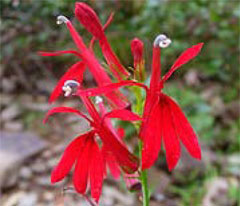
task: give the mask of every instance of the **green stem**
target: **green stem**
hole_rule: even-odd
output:
[[[150,200],[149,195],[148,185],[147,176],[147,170],[145,170],[141,172],[141,180],[142,184],[143,200],[143,206],[149,206],[149,198]]]
[[[142,186],[143,202],[143,206],[149,206],[150,197],[149,193],[148,184],[147,174],[147,170],[141,170],[140,173],[140,179]],[[141,91],[141,89],[137,87],[133,87],[131,88],[134,93],[135,93],[136,99],[136,103],[133,109],[134,109],[134,113],[135,112],[140,115],[141,115],[142,111],[142,105],[143,107],[142,101],[143,103],[143,97]],[[139,158],[141,161],[142,157],[142,142],[143,141],[139,140]],[[135,124],[136,129],[139,130],[140,128],[140,124]],[[140,167],[141,169],[141,164]]]
[[[147,171],[148,170],[142,170],[140,173],[140,178],[142,185],[143,201],[143,206],[149,206],[149,202],[150,198],[148,197],[150,197],[148,187]],[[142,143],[140,139],[139,144],[139,157],[141,160],[142,154]]]

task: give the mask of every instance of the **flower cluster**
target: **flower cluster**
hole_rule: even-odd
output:
[[[203,45],[203,42],[193,46],[185,51],[180,55],[167,73],[161,77],[161,60],[160,55],[162,48],[166,48],[171,44],[171,40],[167,36],[162,34],[157,36],[153,44],[152,61],[152,72],[149,87],[144,84],[145,76],[143,50],[144,46],[142,41],[136,38],[131,41],[131,49],[134,61],[134,75],[130,74],[128,70],[123,66],[112,49],[105,35],[104,31],[111,22],[113,18],[113,14],[110,15],[105,25],[102,26],[98,17],[94,11],[85,3],[76,3],[75,8],[75,16],[87,31],[91,33],[93,37],[88,47],[66,16],[60,16],[56,19],[58,24],[65,23],[77,48],[76,50],[69,50],[53,52],[38,52],[43,56],[57,56],[65,54],[72,54],[80,58],[61,78],[50,96],[49,103],[56,101],[62,94],[66,97],[76,96],[80,98],[86,108],[88,115],[84,114],[80,111],[74,108],[66,107],[57,107],[50,110],[45,117],[44,122],[52,115],[58,113],[71,113],[83,118],[89,123],[91,130],[75,138],[65,150],[63,155],[58,164],[54,169],[51,176],[51,181],[54,183],[63,179],[70,171],[74,165],[73,183],[77,192],[85,194],[88,184],[91,188],[91,195],[94,200],[98,202],[101,192],[103,181],[107,174],[107,169],[109,169],[113,177],[118,179],[122,172],[126,180],[134,176],[131,182],[135,182],[138,173],[151,167],[156,160],[160,151],[162,142],[165,150],[167,162],[170,171],[176,166],[180,157],[180,143],[181,141],[193,158],[201,159],[201,152],[196,135],[184,114],[174,100],[162,92],[165,82],[169,79],[173,72],[198,55]],[[139,131],[139,140],[142,144],[141,159],[131,153],[123,141],[124,131],[122,128],[114,128],[111,121],[112,118],[118,118],[125,121],[140,121],[141,125]],[[118,88],[125,86],[134,86],[145,90],[146,96],[142,115],[131,112],[131,104],[127,98]],[[94,43],[98,41],[104,57],[111,72],[111,76],[106,72],[104,68],[99,62],[94,54]],[[84,72],[88,69],[97,83],[98,87],[94,88],[84,88],[82,84]],[[91,101],[95,95],[95,102]],[[115,84],[111,77],[115,78]],[[111,111],[107,110],[112,107]]]

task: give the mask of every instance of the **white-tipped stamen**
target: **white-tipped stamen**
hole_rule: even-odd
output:
[[[77,89],[80,85],[80,83],[74,80],[67,80],[66,82],[65,80],[64,87],[63,85],[62,89],[64,92],[64,96],[67,97],[69,96],[76,91],[76,87]]]
[[[169,39],[166,35],[162,34],[159,35],[155,38],[154,43],[153,42],[154,47],[166,48],[167,47],[171,44],[171,39]]]
[[[95,99],[95,103],[98,104],[102,102],[103,102],[103,100],[100,96],[96,96]]]
[[[57,17],[57,19],[56,23],[60,25],[60,24],[65,23],[66,23],[70,20],[68,18],[62,15],[61,15]]]

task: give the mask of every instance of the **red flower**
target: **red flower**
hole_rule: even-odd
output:
[[[119,118],[123,120],[128,120],[132,121],[141,120],[141,118],[135,114],[125,109],[119,110],[114,110],[105,114],[105,115],[101,117],[90,100],[86,97],[81,97],[92,119],[90,119],[79,111],[75,109],[66,107],[59,107],[51,109],[47,114],[44,120],[45,123],[50,116],[56,113],[74,113],[86,119],[90,124],[93,129],[89,132],[76,138],[66,149],[57,167],[53,170],[51,178],[53,183],[60,181],[69,173],[74,163],[76,163],[73,180],[76,190],[80,193],[84,194],[88,183],[88,179],[90,178],[91,192],[93,198],[97,201],[101,192],[103,178],[106,173],[105,168],[105,163],[109,166],[113,176],[117,177],[119,166],[127,173],[132,173],[136,171],[138,167],[138,159],[132,154],[128,150],[125,146],[116,136],[109,127],[105,120],[107,118]],[[96,134],[100,137],[103,143],[102,151],[100,149],[95,140]]]
[[[142,163],[142,169],[150,168],[157,158],[161,147],[161,142],[163,141],[169,170],[172,170],[176,165],[180,157],[180,141],[182,142],[192,157],[197,159],[201,159],[201,152],[196,135],[190,124],[176,102],[162,92],[162,89],[166,80],[170,77],[173,72],[186,63],[198,55],[204,43],[200,43],[188,49],[181,54],[170,69],[165,76],[161,80],[160,57],[160,47],[165,47],[169,40],[165,35],[159,35],[154,42],[153,52],[152,73],[150,84],[150,88],[147,94],[144,110],[140,136],[143,140]]]
[[[169,170],[172,170],[176,165],[180,157],[180,141],[182,142],[192,157],[197,159],[201,159],[201,152],[197,138],[195,133],[187,119],[175,101],[163,93],[162,91],[165,82],[172,74],[175,71],[183,65],[198,55],[201,50],[203,43],[195,45],[183,52],[177,59],[166,75],[161,78],[160,59],[160,47],[166,47],[171,41],[164,35],[159,35],[154,42],[153,53],[152,72],[149,90],[145,85],[130,80],[104,86],[104,87],[88,89],[84,91],[79,91],[79,93],[89,96],[94,96],[107,93],[123,86],[134,85],[143,87],[147,91],[143,115],[143,120],[140,132],[140,136],[143,141],[142,160],[142,169],[146,169],[152,166],[158,156],[161,146],[162,140],[165,148],[167,161]]]
[[[119,179],[121,174],[120,167],[116,159],[116,158],[108,148],[104,145],[103,144],[102,151],[104,155],[104,158],[106,166],[108,166],[109,169],[112,175],[115,179]],[[100,115],[104,118],[105,123],[112,132],[117,139],[118,140],[121,142],[124,135],[124,130],[120,129],[116,132],[116,131],[112,125],[110,119],[107,117],[106,116],[107,112],[104,106],[104,104],[102,98],[98,97],[97,98],[96,102],[99,108]]]
[[[91,196],[97,203],[101,193],[103,180],[104,176],[104,166],[103,155],[95,139],[94,140],[95,132],[91,131],[82,135],[81,135],[72,141],[65,150],[63,155],[57,166],[53,169],[51,176],[51,182],[55,183],[62,180],[70,171],[75,163],[75,167],[73,177],[73,182],[77,192],[84,194],[86,190],[89,180],[91,187]]]
[[[97,15],[96,14],[93,9],[86,4],[84,3],[76,3],[75,6],[75,15],[77,18],[81,23],[95,38],[99,40],[100,46],[102,50],[104,56],[109,65],[111,70],[117,79],[122,80],[122,76],[129,76],[129,74],[127,71],[120,62],[116,55],[114,53],[104,33],[104,30]]]
[[[64,82],[68,80],[76,80],[80,84],[81,84],[84,72],[87,66],[88,67],[94,78],[99,86],[103,86],[112,82],[110,78],[105,71],[93,54],[92,49],[95,39],[93,38],[90,45],[90,50],[86,47],[81,37],[80,37],[75,29],[67,18],[63,16],[58,16],[58,23],[65,23],[68,27],[73,39],[77,46],[79,51],[71,50],[52,52],[39,52],[39,55],[46,56],[57,56],[65,54],[73,54],[83,60],[73,65],[64,75],[60,80],[53,91],[50,97],[49,102],[51,103],[57,99],[61,95],[62,91],[62,87],[64,86]],[[114,91],[106,95],[111,105],[116,106],[122,108],[127,106],[128,102],[125,96],[118,91]],[[112,19],[113,15],[111,14],[107,22],[102,29],[104,29],[108,26]]]

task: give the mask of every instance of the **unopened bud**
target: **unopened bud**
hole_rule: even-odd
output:
[[[131,42],[131,49],[134,60],[134,78],[138,80],[139,81],[144,81],[145,77],[144,65],[143,52],[144,46],[143,42],[139,39],[138,38],[134,38]]]
[[[131,42],[131,49],[134,59],[134,61],[138,63],[142,60],[143,56],[143,49],[144,45],[142,41],[140,39],[136,38],[134,38]]]
[[[137,172],[133,174],[124,174],[124,180],[126,184],[128,190],[133,191],[141,191],[142,188],[141,183],[138,178],[139,178],[139,174]]]

